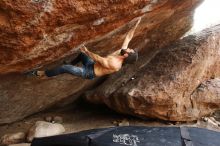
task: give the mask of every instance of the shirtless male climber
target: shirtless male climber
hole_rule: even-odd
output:
[[[37,76],[45,76],[50,77],[65,73],[67,73],[87,79],[93,79],[96,77],[98,77],[113,73],[119,71],[122,67],[123,64],[131,64],[137,61],[138,57],[138,53],[135,50],[127,48],[129,43],[133,37],[135,30],[140,22],[142,20],[139,18],[136,24],[128,33],[123,43],[122,48],[105,57],[102,57],[96,54],[91,52],[84,46],[80,48],[81,53],[80,53],[78,57],[71,62],[71,64],[68,64],[56,67],[52,69],[44,71],[34,71],[31,73]],[[83,65],[82,67],[73,66],[76,64],[81,61]]]

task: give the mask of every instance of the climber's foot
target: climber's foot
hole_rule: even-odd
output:
[[[41,77],[45,75],[45,72],[43,71],[34,70],[24,73],[29,76],[36,76]]]

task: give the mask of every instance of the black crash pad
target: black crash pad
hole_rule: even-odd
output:
[[[155,127],[133,126],[128,126],[126,127],[118,127],[98,129],[89,130],[76,133],[67,134],[61,135],[42,138],[35,138],[30,146],[220,146],[220,132],[211,131],[206,129],[195,128],[189,127]]]

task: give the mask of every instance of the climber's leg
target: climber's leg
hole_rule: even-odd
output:
[[[48,77],[50,77],[65,73],[71,74],[76,76],[83,77],[84,79],[85,75],[85,69],[81,67],[77,67],[72,65],[64,65],[48,70],[45,71],[45,75]]]

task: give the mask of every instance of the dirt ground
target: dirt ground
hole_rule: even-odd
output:
[[[99,106],[87,103],[88,102],[80,101],[76,105],[72,105],[59,109],[55,109],[42,112],[29,117],[21,121],[12,124],[0,125],[0,137],[6,134],[18,132],[26,132],[36,121],[43,120],[48,116],[61,116],[63,119],[63,124],[66,130],[66,133],[75,132],[91,129],[97,128],[110,127],[117,126],[120,121],[126,121],[125,124],[133,125],[156,126],[181,126],[185,125],[190,126],[206,128],[220,132],[220,125],[214,123],[220,121],[220,111],[213,115],[217,121],[213,121],[208,118],[204,118],[196,122],[184,123],[178,123],[161,121],[155,120],[145,119],[141,119],[134,117],[126,115],[119,114],[111,110],[104,106]]]

